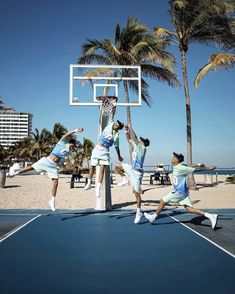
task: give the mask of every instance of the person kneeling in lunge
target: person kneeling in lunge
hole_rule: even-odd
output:
[[[98,177],[98,182],[96,186],[96,197],[100,197],[100,190],[104,175],[105,167],[110,164],[110,155],[109,148],[114,144],[118,157],[118,161],[122,161],[123,159],[120,154],[119,143],[119,135],[118,131],[124,128],[124,124],[118,120],[117,121],[116,123],[111,119],[108,124],[104,129],[99,137],[98,142],[94,148],[92,152],[91,161],[91,166],[89,172],[87,185],[82,189],[85,190],[91,189],[91,183],[93,175],[94,175],[96,166],[100,166],[100,169]]]
[[[144,215],[152,224],[164,208],[165,204],[171,201],[176,202],[184,206],[185,209],[190,213],[196,214],[208,218],[211,222],[213,230],[215,228],[217,223],[218,215],[216,214],[211,214],[195,208],[193,208],[192,203],[189,197],[189,190],[187,185],[186,180],[187,175],[191,173],[195,170],[200,171],[205,170],[211,170],[215,168],[214,166],[205,168],[206,167],[197,167],[193,168],[182,164],[184,160],[184,156],[182,154],[178,154],[174,152],[171,162],[173,166],[173,175],[174,191],[160,199],[160,204],[157,209],[155,213],[151,214],[145,212]]]
[[[129,124],[125,126],[126,138],[133,148],[132,157],[133,161],[131,165],[127,163],[121,163],[116,165],[116,169],[122,178],[122,182],[119,183],[118,186],[124,186],[129,184],[128,177],[129,176],[137,202],[137,209],[136,216],[134,221],[135,225],[139,223],[142,216],[141,207],[141,182],[144,174],[143,165],[146,153],[146,148],[150,143],[149,139],[140,137],[139,141],[138,138]]]
[[[55,199],[57,191],[59,175],[59,162],[65,158],[69,153],[71,151],[75,148],[76,144],[76,140],[72,138],[70,140],[68,137],[77,132],[83,132],[84,128],[78,128],[74,130],[66,133],[55,146],[52,151],[48,157],[43,157],[35,163],[22,169],[18,171],[8,175],[10,177],[27,172],[33,169],[39,173],[47,172],[48,176],[52,181],[52,187],[51,198],[49,202],[50,207],[52,211],[56,211],[55,204]]]

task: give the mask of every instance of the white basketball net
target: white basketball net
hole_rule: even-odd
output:
[[[106,126],[108,122],[112,120],[114,112],[114,108],[117,104],[117,99],[116,97],[108,96],[106,97],[98,97],[97,99],[100,103],[100,111],[99,124],[101,128],[100,131],[101,133],[102,127]]]

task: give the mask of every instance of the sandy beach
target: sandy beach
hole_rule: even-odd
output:
[[[0,209],[49,209],[48,202],[50,195],[51,187],[51,183],[46,175],[20,175],[13,178],[7,178],[5,188],[0,190]],[[194,175],[199,189],[198,191],[190,191],[190,195],[195,207],[203,209],[231,208],[235,208],[235,185],[224,183],[226,176],[218,176],[218,184],[212,184],[205,183],[204,175]],[[83,192],[84,182],[76,183],[73,189],[70,188],[70,175],[61,175],[59,182],[56,204],[57,209],[83,209],[95,207],[95,188]],[[149,177],[145,176],[142,187],[143,192],[142,199],[142,210],[155,208],[162,196],[172,191],[172,186],[149,185]],[[128,209],[136,208],[135,198],[130,186],[122,187],[118,187],[117,184],[120,180],[119,176],[114,174],[114,183],[112,186],[112,202],[113,208]],[[213,176],[213,182],[215,182],[215,176]]]

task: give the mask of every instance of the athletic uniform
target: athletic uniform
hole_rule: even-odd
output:
[[[143,165],[146,153],[146,147],[141,143],[136,144],[133,140],[132,143],[133,149],[132,156],[133,163],[131,165],[127,163],[122,163],[122,167],[123,167],[125,173],[129,175],[131,183],[135,192],[140,193],[141,193],[141,181],[143,177],[144,172],[143,167]]]
[[[163,201],[166,202],[170,202],[170,201],[179,203],[180,205],[184,205],[192,207],[192,205],[191,201],[189,197],[189,190],[186,182],[186,178],[188,174],[192,173],[195,169],[191,167],[186,166],[180,163],[179,164],[173,167],[173,175],[174,191],[171,193],[163,197]]]
[[[49,178],[54,179],[58,179],[59,177],[59,168],[58,164],[54,162],[48,157],[43,157],[31,166],[39,173],[43,172],[47,172]],[[66,138],[61,138],[61,140],[56,144],[51,153],[53,155],[62,160],[69,154],[69,140]]]
[[[110,163],[110,156],[109,149],[114,143],[115,147],[119,147],[119,135],[118,131],[113,130],[113,126],[114,122],[112,119],[104,129],[99,137],[98,142],[103,146],[101,146],[97,144],[93,150],[92,152],[91,161],[91,166],[104,165],[109,165]]]

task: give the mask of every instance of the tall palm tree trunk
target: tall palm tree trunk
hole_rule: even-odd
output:
[[[181,50],[181,57],[183,76],[184,84],[184,88],[186,104],[186,118],[187,130],[186,128],[187,134],[187,164],[190,165],[192,164],[192,141],[191,122],[191,111],[190,100],[188,84],[187,72],[186,59],[186,52],[183,50]],[[188,181],[189,187],[190,189],[194,190],[198,189],[197,188],[193,173],[192,175],[191,173],[189,177],[189,183]]]
[[[129,97],[128,86],[127,81],[123,81],[124,85],[124,89],[125,99],[126,103],[129,103]],[[126,106],[127,120],[127,124],[128,122],[131,126],[131,117],[130,106]],[[132,163],[132,153],[133,149],[131,145],[129,143],[129,149],[130,163]]]

